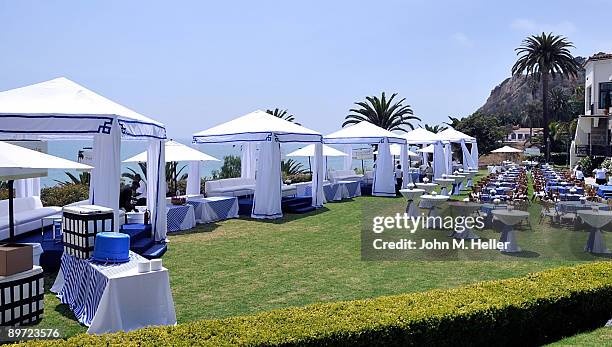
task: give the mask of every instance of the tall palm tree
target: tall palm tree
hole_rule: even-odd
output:
[[[424,127],[427,130],[434,133],[438,133],[439,132],[447,129],[447,127],[446,126],[438,125],[433,125],[425,124]]]
[[[280,108],[276,108],[273,110],[269,110],[271,109],[266,110],[266,114],[267,113],[281,119],[288,120],[286,121],[292,122],[298,125],[302,125],[301,124],[295,121],[295,116],[291,114],[289,114],[287,109],[283,110],[279,109]]]
[[[358,123],[362,121],[366,121],[385,129],[391,131],[397,130],[406,132],[405,126],[412,130],[414,127],[411,121],[421,121],[421,119],[413,115],[413,111],[410,105],[403,105],[405,98],[395,102],[393,101],[397,94],[396,92],[387,100],[384,92],[382,92],[381,98],[374,96],[367,96],[365,102],[358,102],[354,103],[361,108],[348,110],[353,113],[346,116],[345,121],[342,126]]]
[[[542,108],[541,110],[541,104],[535,101],[528,102],[523,110],[521,114],[521,122],[524,126],[524,124],[529,124],[530,130],[530,138],[533,137],[533,130],[534,124],[540,124]]]
[[[519,56],[512,68],[512,75],[525,73],[540,80],[542,85],[542,100],[544,137],[546,161],[550,159],[549,143],[549,110],[548,103],[549,81],[550,76],[555,77],[558,75],[562,77],[571,76],[576,76],[579,66],[570,52],[570,48],[574,47],[572,43],[565,38],[551,33],[547,34],[543,32],[541,35],[534,35],[523,40],[522,45],[515,50]]]
[[[566,119],[571,113],[571,109],[570,96],[561,88],[557,87],[552,89],[549,94],[550,102],[550,106],[551,110],[557,121],[561,121]]]

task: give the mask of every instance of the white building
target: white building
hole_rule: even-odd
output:
[[[579,117],[575,135],[571,145],[570,156],[570,165],[574,166],[578,160],[586,156],[612,156],[611,138],[610,134],[612,124],[609,109],[612,105],[612,54],[598,53],[587,60],[585,64],[585,107],[584,114]]]
[[[523,143],[527,141],[531,136],[532,133],[534,137],[535,136],[543,132],[543,128],[525,128],[514,126],[507,136],[506,141],[504,142],[513,143]]]

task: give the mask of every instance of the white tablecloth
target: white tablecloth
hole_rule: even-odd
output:
[[[434,189],[438,187],[438,184],[434,183],[416,183],[417,188],[422,189],[424,189],[427,193],[431,193]]]
[[[502,230],[499,241],[505,243],[501,250],[499,251],[511,253],[522,252],[516,241],[516,231],[512,227],[525,219],[529,218],[529,213],[525,211],[502,209],[496,209],[491,211],[492,215],[503,223],[506,227]]]
[[[138,274],[137,266],[138,262],[148,260],[130,251],[130,259],[129,263],[106,265],[78,258],[66,254],[62,256],[61,268],[51,291],[57,293],[62,303],[68,304],[79,321],[83,324],[89,326],[88,333],[98,334],[119,331],[129,331],[149,326],[170,325],[176,325],[176,317],[167,269]]]
[[[400,193],[401,193],[403,197],[407,199],[407,205],[406,212],[408,215],[416,218],[421,214],[418,207],[422,196],[426,191],[423,189],[400,189]]]
[[[611,251],[606,247],[602,232],[600,229],[612,221],[612,211],[606,211],[580,210],[576,213],[582,220],[594,229],[590,231],[585,250],[585,251],[598,254],[607,254]]]

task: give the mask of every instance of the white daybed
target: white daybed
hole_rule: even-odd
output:
[[[226,179],[221,179],[209,181],[206,181],[205,188],[206,196],[210,197],[217,196],[236,196],[234,197],[253,195],[255,190],[256,180],[251,178],[230,178]],[[297,193],[297,188],[293,185],[287,185],[283,184],[281,188],[283,197],[290,196],[295,196]]]
[[[61,213],[61,207],[43,207],[39,197],[34,196],[23,198],[14,198],[14,205],[15,236],[23,234],[41,228],[44,217],[55,215]],[[8,200],[0,200],[0,240],[4,240],[9,238]],[[44,226],[49,226],[53,222],[50,220],[44,220]]]
[[[355,181],[359,181],[362,179],[363,175],[357,174],[352,170],[334,170],[329,172],[328,171],[328,176],[330,180],[330,181],[335,182],[343,180]]]

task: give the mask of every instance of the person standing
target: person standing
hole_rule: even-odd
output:
[[[596,184],[601,185],[605,185],[607,182],[607,173],[608,173],[607,169],[606,169],[601,166],[600,167],[593,170],[594,175],[596,180]]]
[[[135,174],[134,179],[132,184],[132,188],[133,188],[137,206],[142,206],[146,205],[147,194],[147,190],[146,183],[144,182],[139,174]]]
[[[396,186],[396,195],[399,196],[400,194],[399,190],[402,188],[403,180],[403,173],[402,166],[399,164],[398,164],[394,172],[395,179],[396,183],[395,188]]]
[[[584,182],[585,179],[584,174],[579,164],[574,170],[574,175],[575,179],[580,181]]]

